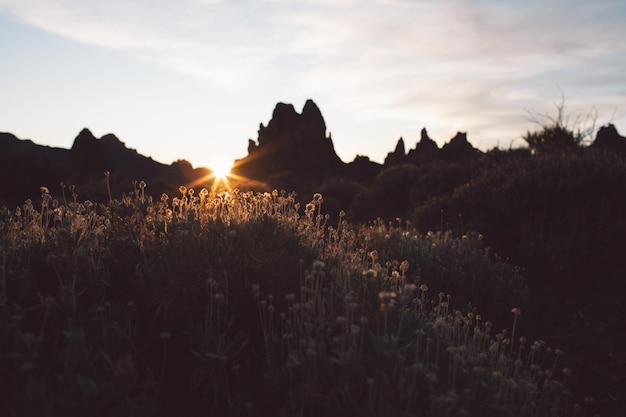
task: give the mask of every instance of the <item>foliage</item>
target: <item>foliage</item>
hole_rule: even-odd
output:
[[[560,351],[552,351],[541,341],[529,343],[515,332],[521,312],[515,303],[525,292],[518,270],[492,257],[474,234],[456,240],[449,234],[420,235],[408,225],[350,226],[341,212],[336,223],[323,213],[324,198],[319,193],[301,210],[293,195],[234,191],[217,194],[180,187],[180,197],[152,199],[141,181],[132,194],[104,205],[54,200],[43,186],[40,206],[29,201],[14,211],[3,208],[0,214],[0,253],[2,260],[0,295],[0,380],[12,382],[0,391],[0,404],[8,415],[211,415],[474,415],[491,416],[580,415],[586,406],[573,405],[567,387],[571,371],[562,367]],[[498,322],[512,323],[510,330],[491,333],[494,326],[477,310],[490,305],[493,297],[503,303],[492,308]]]
[[[442,217],[460,227],[460,220],[466,229],[479,230],[485,235],[489,245],[497,252],[512,259],[516,264],[525,266],[529,276],[546,282],[584,285],[588,277],[593,275],[608,282],[614,279],[616,270],[623,270],[626,265],[614,263],[620,258],[618,251],[625,245],[626,221],[622,213],[626,210],[626,163],[613,155],[586,150],[582,152],[553,155],[532,155],[516,152],[509,158],[497,156],[500,162],[490,166],[464,186],[457,188],[452,195],[433,200],[415,209],[414,214],[421,225],[437,226]]]
[[[469,181],[476,170],[472,163],[456,163],[437,160],[418,168],[421,172],[419,176],[410,186],[410,194],[412,206],[418,206],[432,198],[452,193],[455,188]]]
[[[528,145],[531,150],[536,153],[551,153],[570,152],[579,148],[587,142],[595,130],[595,123],[597,116],[595,110],[589,113],[583,122],[580,114],[567,114],[565,111],[565,99],[563,95],[560,103],[556,104],[557,113],[554,117],[548,114],[538,114],[533,112],[529,112],[530,120],[539,126],[539,130],[533,131],[528,131],[522,138]]]

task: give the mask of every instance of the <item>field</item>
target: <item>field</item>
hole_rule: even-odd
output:
[[[7,416],[54,416],[251,415],[306,416],[326,415],[395,416],[593,416],[594,398],[572,395],[572,371],[563,360],[563,352],[522,334],[529,294],[520,270],[489,252],[478,233],[418,232],[405,220],[352,224],[343,212],[332,217],[324,213],[324,196],[317,194],[301,208],[294,195],[276,191],[269,193],[181,189],[177,196],[149,197],[149,186],[140,181],[132,193],[102,205],[82,200],[68,187],[61,196],[51,196],[44,186],[36,207],[30,200],[17,209],[0,211],[0,384],[0,403]]]

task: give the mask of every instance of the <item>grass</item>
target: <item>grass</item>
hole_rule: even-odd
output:
[[[180,188],[180,196],[152,199],[142,181],[131,194],[104,204],[80,202],[70,187],[57,201],[44,186],[36,206],[31,200],[14,210],[0,210],[0,382],[0,405],[10,416],[103,415],[266,415],[289,416],[341,415],[440,416],[592,416],[593,400],[572,398],[570,382],[572,371],[562,363],[562,353],[540,341],[528,341],[518,332],[527,293],[519,270],[489,253],[478,234],[419,233],[402,221],[351,225],[342,212],[335,223],[323,212],[323,196],[317,193],[305,208],[298,205],[294,196],[283,192],[261,193],[233,191],[220,193]]]

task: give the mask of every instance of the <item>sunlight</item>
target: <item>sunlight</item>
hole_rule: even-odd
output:
[[[210,171],[207,175],[196,178],[196,179],[185,184],[187,188],[203,187],[210,188],[212,192],[228,191],[240,185],[249,183],[251,180],[233,172],[236,168],[239,161],[230,162],[226,159],[214,158],[207,163],[206,169]]]
[[[226,160],[222,159],[217,159],[212,161],[209,165],[209,168],[214,172],[210,175],[215,178],[216,181],[220,182],[224,182],[227,178],[227,177],[231,175],[232,164]]]

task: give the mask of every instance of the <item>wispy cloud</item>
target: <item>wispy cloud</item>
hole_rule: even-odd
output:
[[[417,119],[439,126],[455,124],[451,129],[481,129],[491,135],[497,134],[494,124],[501,123],[503,129],[511,129],[511,124],[523,125],[523,108],[545,105],[546,98],[557,96],[559,84],[570,97],[574,93],[585,104],[606,99],[613,106],[625,105],[626,31],[626,6],[621,1],[605,0],[510,1],[480,0],[470,3],[459,0],[311,0],[296,3],[284,0],[183,0],[174,2],[58,0],[0,0],[0,9],[22,21],[77,41],[120,51],[169,69],[195,77],[219,89],[242,92],[251,87],[273,89],[288,95],[295,93],[329,102],[333,108],[349,108],[362,118],[394,119],[408,123]]]

